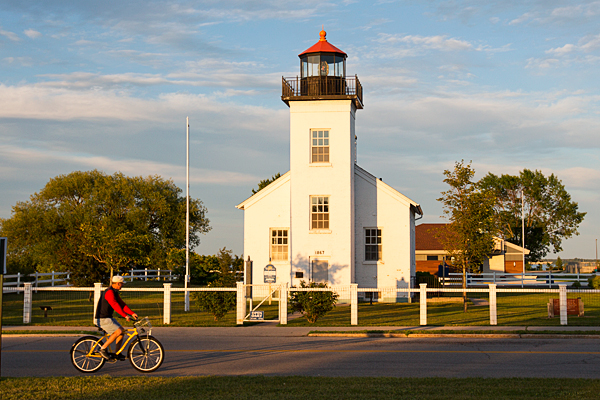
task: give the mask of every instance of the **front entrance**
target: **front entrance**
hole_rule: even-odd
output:
[[[314,259],[311,266],[312,273],[311,280],[318,283],[324,283],[328,282],[328,261],[324,260]]]

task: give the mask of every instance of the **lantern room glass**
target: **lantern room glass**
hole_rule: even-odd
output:
[[[306,55],[301,58],[301,78],[320,76],[332,76],[344,78],[345,76],[345,57],[338,54],[325,53],[321,54]]]

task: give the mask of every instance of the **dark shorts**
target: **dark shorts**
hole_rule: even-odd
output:
[[[96,321],[96,325],[105,330],[109,335],[113,333],[122,327],[119,323],[115,318],[97,318]]]

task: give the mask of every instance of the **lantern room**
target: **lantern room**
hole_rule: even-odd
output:
[[[330,77],[345,78],[345,65],[347,54],[327,42],[326,37],[326,33],[323,29],[320,33],[320,41],[299,55],[301,63],[301,78],[318,77]]]
[[[347,54],[328,42],[326,38],[326,32],[322,29],[318,42],[300,54],[300,76],[293,78],[282,78],[282,99],[289,107],[289,101],[300,100],[352,100],[358,109],[363,109],[362,88],[357,77],[346,77],[346,64]]]

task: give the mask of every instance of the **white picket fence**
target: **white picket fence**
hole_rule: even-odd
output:
[[[467,287],[474,287],[491,284],[504,285],[521,285],[521,287],[528,286],[546,286],[550,288],[554,285],[562,283],[570,283],[579,282],[583,288],[588,286],[588,278],[596,276],[596,274],[587,274],[581,273],[573,274],[558,272],[539,272],[513,273],[491,272],[489,273],[479,273],[475,274],[471,273],[466,274]],[[449,273],[447,277],[439,277],[438,280],[444,286],[453,287],[462,286],[463,277],[462,273]]]
[[[36,272],[32,274],[22,274],[20,273],[8,275],[4,275],[4,280],[3,287],[23,287],[25,282],[30,282],[38,290],[40,286],[61,287],[67,287],[71,286],[70,281],[70,272],[57,272],[53,271],[49,273],[40,273]],[[173,274],[173,270],[157,269],[151,269],[145,268],[143,269],[130,269],[124,276],[126,280],[131,281],[135,279],[144,281],[153,280],[172,281],[178,278],[178,275]]]
[[[53,271],[50,273],[43,273],[23,274],[19,273],[10,275],[4,275],[4,280],[3,287],[22,287],[25,280],[31,283],[36,288],[42,285],[49,285],[51,287],[66,287],[70,286],[69,282],[70,278],[70,272],[57,272]],[[30,278],[34,278],[31,282]]]
[[[120,289],[126,292],[163,292],[163,324],[171,324],[171,293],[176,292],[227,291],[236,292],[236,324],[243,324],[252,311],[252,296],[248,289],[267,295],[277,292],[278,299],[287,299],[290,292],[301,291],[308,292],[329,291],[337,292],[340,296],[349,299],[351,312],[350,319],[351,325],[358,325],[358,305],[359,293],[362,293],[361,298],[365,298],[366,293],[379,293],[383,298],[412,300],[418,293],[420,314],[420,325],[427,325],[427,293],[456,293],[459,298],[465,292],[487,294],[490,320],[489,325],[498,325],[497,304],[497,293],[532,294],[548,294],[559,297],[560,325],[567,325],[567,298],[568,294],[600,295],[600,290],[581,289],[567,289],[567,285],[563,283],[558,285],[559,289],[541,289],[497,288],[496,284],[490,284],[484,288],[427,288],[427,284],[420,284],[418,288],[360,288],[355,284],[324,288],[290,288],[288,284],[256,285],[248,285],[238,282],[236,288],[173,288],[171,283],[164,283],[162,288],[126,288]],[[5,288],[9,292],[23,293],[23,324],[31,323],[33,285],[28,282],[23,287]],[[37,291],[94,291],[94,305],[96,305],[103,289],[102,284],[98,283],[92,288],[60,287],[38,287]],[[288,321],[288,301],[278,301],[279,313],[278,319],[269,321],[285,325]]]

